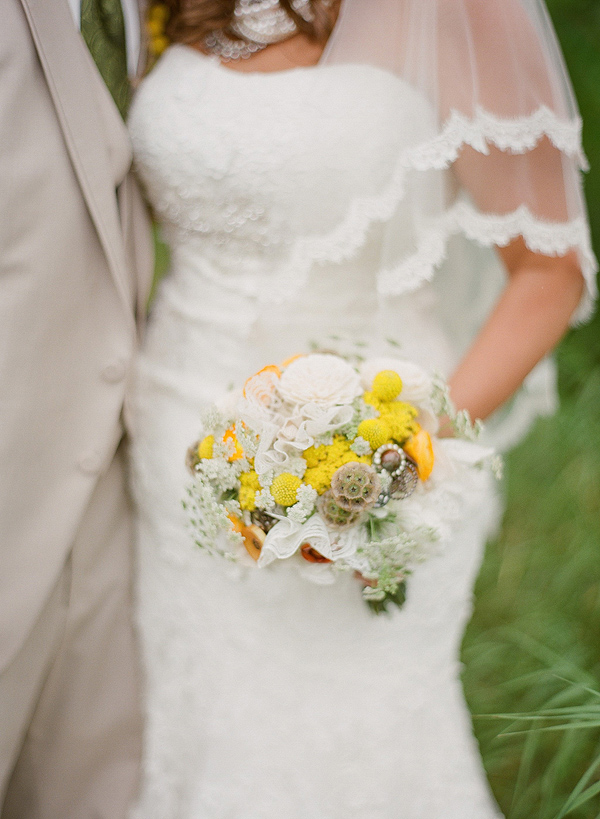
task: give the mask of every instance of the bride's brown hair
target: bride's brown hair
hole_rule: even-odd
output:
[[[166,0],[170,14],[165,31],[170,41],[193,45],[199,45],[210,31],[219,29],[236,38],[230,27],[234,14],[235,0]],[[292,9],[291,0],[279,0],[280,5],[295,22],[299,31],[315,42],[325,42],[332,31],[334,20],[333,9],[338,7],[338,2],[325,4],[322,0],[310,0],[314,18],[310,23],[305,20]]]

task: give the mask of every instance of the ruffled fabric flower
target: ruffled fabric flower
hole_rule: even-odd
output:
[[[314,404],[323,407],[349,404],[362,393],[360,378],[356,371],[345,361],[337,356],[326,354],[314,354],[294,360],[286,369],[277,383],[277,391],[283,399],[297,405]]]

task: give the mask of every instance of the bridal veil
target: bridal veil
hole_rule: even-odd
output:
[[[389,229],[379,288],[384,293],[403,292],[406,283],[430,278],[443,261],[452,236],[461,234],[482,246],[504,245],[520,234],[531,249],[545,255],[564,255],[570,248],[577,251],[588,287],[573,321],[587,319],[594,301],[596,263],[591,249],[580,175],[586,164],[581,144],[581,119],[544,0],[344,0],[338,23],[323,58],[323,64],[353,62],[366,63],[396,75],[427,100],[425,136],[398,157],[392,174],[398,200],[402,189],[411,191],[411,216],[414,226],[414,247],[395,245],[393,223]]]
[[[587,168],[581,142],[581,119],[559,46],[543,0],[344,0],[339,18],[322,59],[322,65],[361,63],[397,76],[399,91],[408,87],[422,99],[420,129],[410,148],[402,147],[390,161],[387,177],[373,181],[373,188],[329,231],[352,245],[380,219],[385,233],[378,283],[380,299],[389,302],[429,280],[438,294],[444,321],[460,353],[465,351],[504,286],[505,272],[493,249],[521,236],[531,250],[553,257],[576,251],[585,280],[585,291],[571,322],[585,321],[591,314],[596,294],[597,264],[591,246],[581,172]],[[516,398],[492,422],[494,443],[503,448],[516,443],[536,416],[555,409],[554,367],[548,359],[535,369]],[[344,252],[322,232],[305,242],[327,258]]]

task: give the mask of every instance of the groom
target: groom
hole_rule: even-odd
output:
[[[128,104],[127,69],[136,74],[142,22],[134,0],[58,0],[8,0],[3,4],[0,34],[0,522],[0,819],[124,819],[137,787],[141,737],[139,660],[131,620],[132,531],[122,445],[126,392],[151,278],[152,244],[146,213],[131,173],[131,149],[122,117]]]

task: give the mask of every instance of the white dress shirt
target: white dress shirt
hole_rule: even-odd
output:
[[[128,71],[130,77],[134,77],[137,72],[139,62],[140,54],[141,33],[140,28],[140,12],[137,0],[121,0],[123,11],[125,26],[126,44]],[[81,0],[68,0],[76,25],[80,28],[81,16]]]

